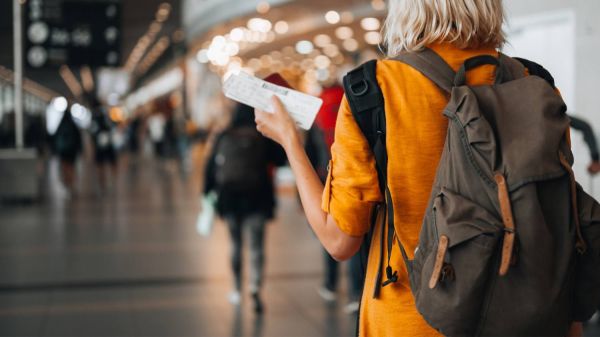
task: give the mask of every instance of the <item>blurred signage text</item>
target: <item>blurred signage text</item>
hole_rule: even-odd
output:
[[[118,66],[121,59],[121,7],[120,0],[98,0],[88,1],[66,0],[28,0],[25,5],[25,38],[26,42],[25,59],[28,66],[32,68],[57,67],[63,65]]]

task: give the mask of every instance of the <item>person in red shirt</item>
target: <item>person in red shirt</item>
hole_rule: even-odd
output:
[[[337,115],[344,93],[344,89],[338,84],[323,89],[320,98],[324,101],[318,113],[312,128],[308,132],[305,145],[305,149],[310,160],[317,172],[322,182],[325,182],[327,176],[328,164],[331,158],[331,147],[333,143]],[[345,307],[345,312],[352,313],[358,311],[358,303],[363,285],[365,263],[361,263],[360,251],[349,262],[349,302]],[[319,295],[327,302],[331,302],[335,301],[337,297],[336,293],[339,276],[339,262],[332,258],[328,252],[323,249],[324,261],[324,281],[322,286],[318,290]]]

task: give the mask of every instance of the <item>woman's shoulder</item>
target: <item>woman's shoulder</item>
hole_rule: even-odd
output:
[[[401,61],[387,58],[388,59],[382,59],[377,61],[377,76],[378,82],[394,83],[398,86],[409,84],[414,84],[415,80],[420,81],[426,78],[421,73],[411,66]]]
[[[385,58],[387,59],[374,59],[364,62],[349,72],[346,76],[351,78],[350,82],[359,82],[364,78],[372,78],[374,71],[379,87],[382,89],[387,88],[387,85],[402,86],[404,82],[410,81],[410,77],[414,77],[416,70],[413,69],[408,65],[398,60]]]

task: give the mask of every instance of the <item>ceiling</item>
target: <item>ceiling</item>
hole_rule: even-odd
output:
[[[334,43],[340,46],[343,41],[335,38],[335,29],[341,25],[348,26],[354,30],[354,37],[360,44],[360,48],[366,47],[358,19],[365,16],[374,16],[381,19],[386,11],[373,9],[370,0],[270,0],[274,4],[267,13],[258,15],[254,4],[248,6],[248,2],[257,3],[261,0],[209,0],[122,0],[122,57],[121,64],[123,65],[138,41],[146,32],[155,15],[157,9],[162,2],[169,2],[172,6],[171,15],[164,25],[156,40],[163,35],[170,35],[181,26],[183,21],[190,22],[184,10],[212,2],[218,5],[218,10],[231,13],[220,13],[222,18],[218,24],[210,25],[204,30],[195,34],[188,24],[185,29],[189,52],[194,54],[205,45],[214,36],[228,33],[232,28],[246,25],[249,18],[259,16],[274,23],[281,20],[289,21],[289,33],[279,35],[270,43],[258,43],[242,50],[240,56],[246,59],[255,58],[273,51],[280,50],[287,46],[294,46],[297,41],[304,39],[310,40],[317,34],[324,33],[333,37]],[[1,0],[0,5],[0,44],[4,47],[0,53],[0,64],[12,69],[12,9],[10,0]],[[53,90],[66,95],[70,93],[56,69],[46,69],[40,70],[26,69],[25,76]],[[324,13],[334,9],[340,12],[353,12],[355,19],[351,22],[330,25],[324,20]],[[217,14],[213,10],[191,19],[199,22]],[[159,60],[156,64],[155,69],[165,65],[165,60]],[[174,53],[165,52],[165,58],[174,57]],[[244,11],[235,12],[235,8],[245,7]],[[75,0],[85,2],[96,0]],[[73,69],[77,75],[78,69]]]
[[[161,3],[166,2],[170,3],[172,7],[171,13],[169,18],[164,24],[162,29],[157,38],[157,39],[164,35],[169,35],[179,28],[181,21],[180,0],[121,0],[122,8],[122,40],[121,53],[122,57],[121,64],[124,63],[140,37],[144,35],[148,29],[150,23],[154,20],[157,9]],[[13,69],[12,31],[12,0],[2,0],[0,3],[0,45],[4,47],[0,51],[0,65]],[[59,74],[57,69],[45,69],[41,70],[29,69],[25,69],[25,76],[49,88],[65,95],[71,94]],[[95,0],[77,0],[75,1],[88,2]],[[73,69],[76,73],[78,69]]]

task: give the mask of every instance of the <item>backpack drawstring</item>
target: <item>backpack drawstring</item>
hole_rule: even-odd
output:
[[[569,175],[570,180],[571,196],[571,205],[575,223],[576,228],[577,240],[575,246],[577,251],[581,256],[585,253],[587,249],[587,245],[584,240],[581,231],[579,215],[577,203],[577,185],[574,173],[571,166],[568,162],[564,154],[559,150],[559,158],[562,165],[567,171]]]

